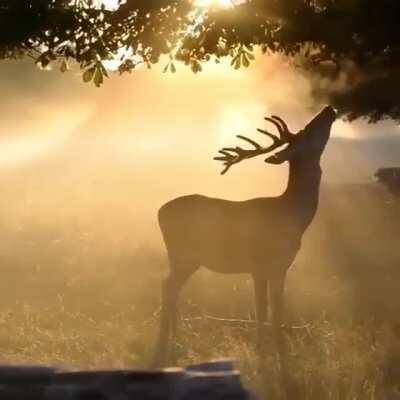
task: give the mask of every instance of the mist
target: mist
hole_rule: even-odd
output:
[[[280,195],[286,188],[288,167],[265,164],[261,157],[238,164],[221,177],[221,165],[212,159],[221,147],[237,144],[236,134],[244,134],[262,143],[266,138],[255,130],[266,126],[263,117],[274,113],[285,119],[293,132],[300,130],[324,106],[315,95],[315,83],[281,56],[259,58],[247,69],[234,70],[228,65],[207,63],[202,73],[195,75],[179,64],[177,74],[162,74],[162,65],[152,70],[140,69],[130,75],[112,75],[100,89],[81,82],[81,73],[73,68],[64,74],[54,70],[44,71],[33,68],[30,62],[1,62],[0,89],[3,94],[0,133],[0,264],[2,269],[0,324],[0,346],[5,363],[40,363],[78,368],[146,368],[153,351],[159,320],[161,282],[168,272],[167,256],[156,218],[161,204],[179,196],[194,193],[234,200]],[[397,252],[399,205],[372,176],[379,167],[398,165],[399,127],[388,120],[374,125],[362,120],[350,121],[336,120],[322,162],[322,182],[319,211],[303,238],[302,247],[287,277],[286,294],[288,324],[308,328],[295,330],[288,337],[297,358],[293,357],[293,369],[303,374],[299,380],[342,380],[342,371],[363,370],[373,386],[380,383],[375,369],[376,351],[363,327],[355,334],[351,324],[356,315],[398,315],[399,303],[397,292],[399,258]],[[250,276],[216,274],[202,269],[195,274],[182,293],[181,310],[184,320],[177,346],[180,366],[218,357],[238,358],[245,382],[256,388],[259,384],[252,330],[241,326],[224,326],[223,320],[254,321],[253,283]],[[331,363],[332,354],[340,358]],[[267,361],[275,366],[273,356]]]
[[[30,217],[44,218],[49,221],[62,215],[91,221],[101,219],[120,222],[141,233],[134,241],[159,241],[155,217],[157,210],[165,201],[183,194],[196,193],[240,200],[252,197],[278,195],[285,189],[287,166],[266,166],[260,158],[234,168],[224,177],[219,176],[220,167],[212,158],[222,146],[236,143],[235,134],[242,133],[261,141],[265,139],[256,133],[256,128],[265,126],[264,115],[277,114],[285,118],[293,131],[300,129],[321,106],[315,103],[310,82],[282,58],[258,59],[249,69],[233,70],[226,65],[207,64],[202,74],[194,75],[181,65],[176,74],[162,74],[159,69],[138,71],[128,76],[113,76],[101,90],[82,84],[77,70],[62,74],[57,71],[36,71],[29,62],[21,63],[6,62],[2,64],[1,90],[4,95],[1,117],[0,139],[2,150],[0,169],[3,199],[7,199],[7,214],[19,213],[28,206]],[[395,164],[399,128],[388,122],[370,125],[362,121],[351,123],[338,121],[334,127],[331,140],[323,161],[324,181],[369,181],[377,167]]]
[[[315,102],[312,83],[284,58],[276,57],[260,58],[249,68],[236,71],[226,65],[209,63],[201,74],[195,75],[180,65],[176,74],[161,74],[162,65],[153,70],[141,69],[130,75],[112,76],[100,90],[82,83],[79,71],[72,70],[64,74],[57,71],[40,71],[27,62],[4,62],[1,66],[1,91],[5,94],[0,115],[3,122],[0,131],[2,154],[0,166],[4,235],[24,231],[41,242],[39,230],[46,231],[49,240],[61,240],[65,229],[75,232],[89,232],[101,247],[112,237],[122,247],[130,250],[147,246],[161,250],[163,246],[156,219],[157,210],[163,203],[177,196],[194,193],[237,200],[242,200],[254,197],[279,195],[286,188],[287,166],[267,166],[262,159],[250,160],[220,176],[220,166],[212,159],[220,147],[237,143],[236,134],[242,133],[261,141],[266,139],[256,132],[256,127],[265,127],[263,116],[270,114],[282,115],[293,131],[299,130],[322,105]],[[369,124],[364,121],[347,122],[338,120],[333,127],[332,137],[323,158],[323,179],[324,183],[371,182],[375,170],[381,166],[396,165],[399,144],[399,127],[386,121],[378,124]]]

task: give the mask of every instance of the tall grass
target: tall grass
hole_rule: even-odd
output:
[[[27,215],[17,212],[5,216],[0,222],[0,356],[3,363],[41,363],[70,368],[140,368],[148,365],[158,327],[160,283],[167,270],[167,260],[159,240],[144,245],[135,226],[124,227],[120,220],[118,226],[109,217],[105,223],[100,217],[89,222],[81,217],[65,219]],[[388,399],[384,389],[388,380],[386,368],[390,360],[400,359],[400,352],[395,331],[386,328],[398,319],[400,300],[398,285],[400,273],[395,224],[389,224],[378,212],[369,220],[362,219],[366,212],[353,215],[354,208],[341,204],[350,198],[342,194],[340,206],[323,211],[307,234],[296,264],[289,274],[285,296],[287,304],[286,317],[288,325],[304,326],[304,329],[287,329],[285,334],[289,350],[289,363],[296,399]],[[225,276],[200,271],[189,283],[182,293],[181,314],[184,318],[174,347],[177,365],[184,365],[215,358],[228,357],[236,359],[245,383],[261,393],[267,391],[273,400],[277,387],[277,364],[271,335],[266,336],[268,352],[262,371],[254,346],[255,338],[254,325],[241,323],[234,324],[198,317],[207,316],[238,319],[254,319],[252,281],[245,276]],[[334,223],[343,229],[333,230]]]

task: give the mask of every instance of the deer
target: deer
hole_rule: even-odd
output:
[[[280,196],[255,198],[244,201],[233,201],[194,194],[176,198],[163,205],[158,211],[158,220],[169,258],[170,273],[163,282],[160,327],[155,357],[156,365],[165,362],[170,336],[176,335],[177,304],[180,291],[189,278],[202,266],[219,273],[246,273],[251,275],[254,283],[256,318],[257,348],[261,356],[265,353],[264,339],[268,305],[270,301],[271,328],[279,359],[282,382],[287,380],[286,354],[282,330],[283,300],[285,277],[300,248],[303,234],[314,218],[318,207],[320,182],[322,173],[320,159],[330,136],[331,127],[336,118],[336,112],[331,106],[327,106],[296,134],[291,132],[283,119],[277,116],[263,118],[276,128],[277,135],[263,129],[256,129],[273,141],[265,147],[245,136],[238,134],[238,138],[250,144],[252,148],[232,147],[222,148],[214,159],[223,163],[222,176],[233,166],[245,160],[262,155],[267,155],[265,163],[278,165],[288,162],[289,170],[287,188]]]

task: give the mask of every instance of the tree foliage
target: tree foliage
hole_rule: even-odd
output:
[[[107,75],[104,60],[120,57],[119,73],[132,72],[140,63],[149,66],[158,62],[163,54],[170,57],[164,71],[174,72],[176,60],[182,62],[196,72],[201,71],[202,63],[214,58],[217,63],[222,57],[229,57],[233,68],[247,67],[254,58],[254,49],[260,47],[263,53],[282,53],[306,70],[314,72],[309,78],[314,82],[314,94],[331,103],[350,118],[365,116],[374,121],[387,117],[400,120],[400,109],[397,92],[400,87],[399,67],[400,55],[400,32],[399,28],[400,0],[232,0],[232,8],[211,7],[203,10],[195,7],[194,0],[125,0],[114,11],[95,4],[93,0],[0,0],[0,58],[5,59],[29,55],[42,67],[57,63],[61,71],[66,71],[71,62],[78,63],[83,71],[83,79],[99,86]]]

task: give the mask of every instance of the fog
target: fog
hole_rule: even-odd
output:
[[[0,63],[0,89],[2,96],[0,135],[0,265],[2,276],[0,287],[0,346],[3,362],[36,363],[96,368],[148,366],[157,330],[161,280],[167,273],[167,259],[156,219],[157,211],[164,202],[181,195],[196,193],[236,200],[279,195],[287,185],[287,165],[273,166],[255,158],[235,166],[224,176],[220,176],[221,166],[213,158],[220,147],[235,144],[238,132],[261,141],[266,139],[255,130],[266,125],[263,116],[270,114],[282,115],[294,132],[300,129],[324,106],[316,103],[307,77],[284,59],[259,57],[250,68],[236,71],[224,64],[206,64],[202,73],[195,75],[180,65],[176,74],[162,74],[162,64],[152,70],[140,69],[129,75],[113,74],[100,89],[82,82],[80,72],[74,69],[64,74],[54,70],[41,72],[28,61]],[[305,380],[331,377],[333,383],[342,372],[356,368],[368,371],[374,366],[375,346],[370,344],[368,333],[361,328],[356,338],[352,329],[335,328],[336,321],[347,323],[357,312],[398,315],[400,305],[397,286],[399,258],[397,247],[399,211],[398,202],[371,178],[378,167],[398,165],[399,127],[389,122],[371,125],[363,121],[348,122],[337,120],[322,161],[323,177],[320,207],[314,222],[304,236],[302,248],[288,276],[286,294],[288,324],[313,323],[312,338],[302,330],[290,337],[294,367]],[[257,387],[256,359],[251,329],[222,327],[220,323],[199,320],[199,316],[208,315],[224,318],[254,319],[252,284],[250,277],[220,275],[202,270],[186,286],[181,303],[182,315],[188,318],[178,340],[179,364],[187,364],[207,359],[231,356],[239,360],[246,381]],[[335,354],[342,357],[339,361],[329,362]],[[375,370],[370,379],[380,379]],[[272,356],[267,361],[275,365]]]
[[[149,240],[157,231],[155,217],[158,207],[169,199],[186,193],[200,193],[234,199],[244,199],[257,196],[278,195],[286,185],[286,166],[266,166],[261,159],[252,160],[232,169],[226,176],[219,176],[220,166],[212,158],[221,146],[236,143],[235,134],[242,133],[262,141],[255,128],[264,126],[263,116],[271,113],[283,116],[293,131],[299,130],[322,105],[314,104],[306,77],[280,57],[258,58],[251,68],[234,71],[226,65],[207,64],[201,74],[195,75],[181,65],[176,74],[161,74],[162,65],[151,71],[144,69],[123,77],[116,74],[100,89],[82,83],[78,70],[62,74],[57,71],[39,71],[29,62],[2,62],[0,87],[3,94],[0,134],[1,149],[0,168],[1,184],[6,214],[21,213],[50,221],[63,215],[88,220],[107,220],[119,227],[118,221],[141,232],[134,241]],[[324,181],[369,181],[377,167],[395,163],[399,128],[388,122],[372,125],[360,121],[350,124],[339,120],[334,127],[331,141],[323,159]]]
[[[221,166],[212,159],[221,146],[235,144],[238,132],[265,141],[255,129],[264,126],[263,115],[280,114],[294,131],[301,129],[323,105],[314,103],[308,78],[284,59],[275,56],[270,58],[259,57],[250,68],[236,71],[223,64],[206,64],[202,73],[195,75],[180,65],[176,74],[161,74],[162,65],[151,70],[143,69],[124,76],[113,74],[101,89],[82,83],[79,71],[73,69],[65,74],[55,71],[40,71],[29,62],[3,62],[0,67],[1,73],[0,89],[3,94],[0,134],[1,151],[0,164],[2,254],[4,270],[25,272],[42,268],[54,268],[63,280],[68,269],[81,270],[93,277],[117,271],[119,262],[138,271],[139,263],[147,272],[152,270],[158,282],[166,272],[162,241],[156,219],[157,210],[164,202],[181,195],[194,193],[239,200],[253,197],[278,195],[284,190],[287,178],[287,166],[266,165],[261,158],[247,161],[233,168],[224,176],[220,175]],[[388,122],[371,125],[363,121],[348,123],[339,119],[333,127],[332,136],[322,162],[324,187],[339,187],[329,199],[341,196],[343,184],[356,183],[374,186],[372,177],[377,167],[395,165],[400,144],[398,127]],[[315,227],[307,237],[303,258],[314,256],[312,264],[316,264],[316,239],[330,229],[318,215]],[[157,267],[135,260],[140,249],[153,249]],[[339,218],[351,215],[354,205],[350,202]],[[331,211],[323,200],[320,215]],[[324,243],[324,252],[329,253],[330,244]],[[348,220],[344,219],[341,229],[345,231]],[[364,212],[374,212],[375,203]],[[88,284],[91,278],[87,278],[81,278]],[[359,195],[356,189],[354,203]],[[361,201],[368,202],[368,196]]]

